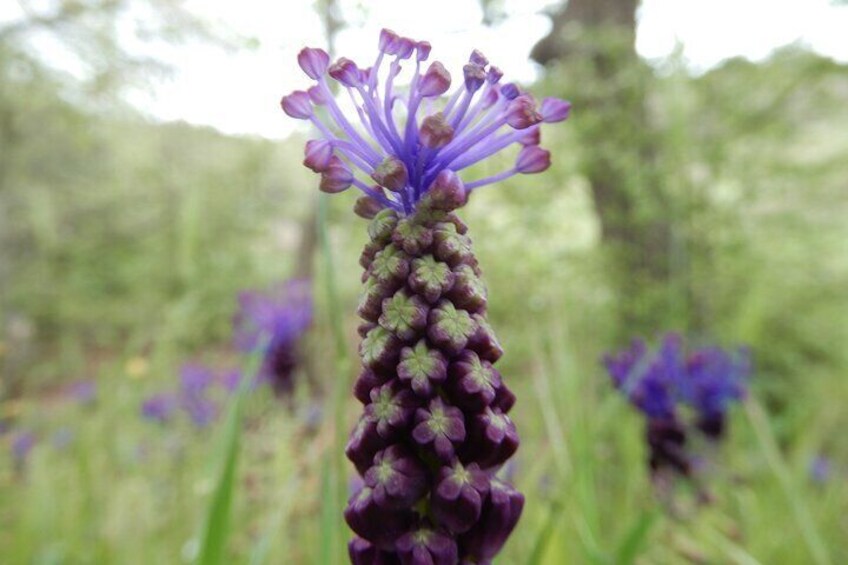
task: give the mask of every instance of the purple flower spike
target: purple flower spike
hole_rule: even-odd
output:
[[[413,528],[399,539],[396,545],[398,554],[403,565],[455,565],[458,561],[458,552],[456,542],[450,534],[442,530],[436,529],[424,523]]]
[[[480,520],[474,527],[459,539],[465,553],[477,563],[485,563],[492,559],[501,549],[520,518],[524,504],[524,497],[510,486],[496,479],[492,479],[489,494],[483,509]]]
[[[571,103],[562,99],[554,98],[544,98],[540,107],[540,111],[542,118],[545,123],[554,123],[564,121],[569,117],[571,108]]]
[[[488,479],[516,451],[519,441],[513,422],[506,415],[517,400],[493,365],[504,352],[486,318],[489,299],[466,226],[457,215],[475,189],[521,174],[538,173],[550,167],[550,154],[540,147],[542,123],[562,121],[568,114],[567,102],[546,98],[540,106],[514,83],[503,83],[504,72],[475,49],[462,69],[461,82],[439,60],[430,61],[431,45],[384,29],[379,35],[379,51],[370,66],[361,67],[344,57],[331,64],[323,51],[306,49],[298,56],[302,69],[316,82],[307,90],[285,98],[284,109],[296,118],[308,119],[321,135],[306,146],[304,165],[321,175],[320,189],[327,192],[360,191],[353,211],[369,221],[368,240],[359,257],[363,286],[358,305],[361,371],[351,391],[364,406],[363,413],[344,450],[366,485],[349,502],[344,517],[358,537],[348,546],[352,563],[456,564],[490,563],[519,519],[523,497],[499,482],[490,496]],[[506,170],[484,178],[464,178],[475,165],[512,146],[519,150],[518,160]],[[707,412],[723,403],[728,393],[707,376],[689,393]],[[633,393],[647,404],[656,404],[654,392],[645,388]],[[331,77],[343,86],[336,94],[328,83]]]
[[[550,152],[535,145],[529,145],[521,149],[516,162],[516,169],[519,173],[526,174],[531,174],[543,172],[549,168],[551,163],[551,157]]]
[[[313,172],[320,173],[327,171],[330,166],[333,155],[333,148],[331,142],[324,140],[309,140],[305,147],[305,159],[303,163],[306,167],[310,168]]]
[[[313,110],[310,97],[308,93],[303,91],[296,91],[283,97],[281,101],[281,106],[284,112],[291,117],[297,119],[310,119],[313,115]]]
[[[431,502],[431,507],[437,522],[453,533],[463,533],[471,529],[480,517],[484,500],[489,488],[489,478],[475,463],[465,466],[456,461],[453,466],[440,468],[436,481],[436,488],[432,491]]]
[[[420,447],[431,448],[442,461],[448,463],[453,460],[455,453],[455,446],[463,442],[466,437],[463,414],[461,410],[455,407],[447,405],[442,399],[437,397],[432,400],[427,408],[421,408],[416,411],[416,425],[411,436]]]
[[[373,465],[364,475],[365,484],[372,489],[372,495],[377,504],[383,508],[398,509],[409,508],[426,494],[428,486],[426,467],[402,445],[396,444],[374,455]]]
[[[298,63],[302,70],[312,79],[317,80],[325,74],[329,65],[329,55],[323,49],[317,48],[303,48],[298,55]]]
[[[646,440],[649,451],[648,461],[653,476],[668,472],[687,477],[696,470],[697,455],[691,452],[689,439],[692,434],[699,434],[708,440],[718,441],[726,434],[727,411],[731,403],[743,399],[746,393],[746,384],[751,371],[750,360],[746,351],[728,353],[717,347],[709,347],[687,352],[683,338],[678,334],[670,333],[665,335],[656,350],[650,350],[644,341],[635,339],[627,350],[604,356],[604,363],[613,383],[646,418]]]

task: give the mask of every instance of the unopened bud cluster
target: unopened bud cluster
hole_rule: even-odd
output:
[[[353,390],[365,409],[345,449],[363,479],[364,485],[350,500],[344,516],[358,537],[350,544],[350,557],[355,564],[388,563],[487,563],[498,553],[520,517],[525,498],[494,475],[518,447],[519,439],[509,413],[515,400],[494,364],[504,353],[486,319],[487,297],[465,224],[450,210],[463,202],[451,199],[449,190],[438,190],[421,202],[416,213],[405,218],[388,208],[376,212],[369,226],[370,241],[361,257],[364,285],[359,305],[362,369]]]

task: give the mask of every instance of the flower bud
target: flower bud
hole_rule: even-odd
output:
[[[449,391],[453,402],[465,409],[478,411],[483,409],[494,401],[497,390],[501,383],[500,374],[489,362],[481,360],[477,354],[469,350],[464,350],[459,356],[449,367]]]
[[[542,172],[548,169],[551,163],[551,156],[549,151],[541,148],[537,145],[530,145],[522,148],[517,158],[515,167],[518,172],[524,174],[530,174]]]
[[[460,207],[466,203],[468,196],[464,186],[461,180],[456,173],[448,169],[444,169],[438,174],[436,178],[428,189],[425,196],[426,202],[426,206],[434,210],[447,211],[451,211]]]
[[[396,559],[393,553],[381,551],[369,542],[359,537],[356,537],[348,543],[348,552],[352,565],[391,565],[396,564]]]
[[[405,164],[400,160],[393,156],[388,156],[375,170],[371,176],[378,184],[394,192],[400,192],[406,187],[408,180],[408,173]]]
[[[435,391],[435,387],[443,383],[447,375],[447,361],[442,353],[437,349],[428,348],[426,341],[422,339],[413,347],[406,347],[401,351],[400,362],[397,368],[397,373],[401,381],[408,382],[413,391],[419,396],[425,398],[431,397]]]
[[[454,138],[454,129],[447,121],[442,112],[427,116],[423,121],[419,133],[422,144],[426,147],[432,149],[437,149],[445,146]]]
[[[356,64],[352,60],[342,57],[329,67],[329,73],[331,77],[348,87],[355,87],[361,83],[361,74]]]
[[[568,118],[571,107],[571,103],[561,99],[548,97],[542,100],[540,111],[543,121],[547,123],[553,123],[562,121]]]
[[[305,146],[305,159],[302,163],[314,172],[321,173],[325,171],[329,168],[333,154],[333,148],[332,143],[326,140],[308,140]]]
[[[384,508],[377,504],[372,489],[366,486],[351,497],[344,512],[345,521],[356,534],[369,541],[378,548],[385,550],[392,550],[396,541],[413,523],[413,513],[409,510],[396,510]]]
[[[363,368],[353,385],[353,389],[354,395],[363,405],[367,405],[370,401],[370,394],[373,389],[385,383],[385,378],[376,373],[372,369]]]
[[[514,424],[507,415],[496,409],[486,408],[483,412],[475,415],[470,419],[468,426],[468,440],[464,446],[463,457],[475,461],[484,469],[495,467],[503,463],[517,451],[519,444],[519,437]]]
[[[411,271],[408,278],[407,283],[412,291],[422,296],[431,304],[435,303],[448,291],[452,288],[456,277],[447,264],[437,261],[431,254],[423,257],[414,259],[411,266]]]
[[[323,49],[317,48],[303,48],[299,53],[297,58],[299,66],[309,77],[316,80],[323,76],[329,65],[329,55]]]
[[[412,39],[405,37],[401,37],[397,40],[396,55],[399,59],[408,59],[413,53],[415,49],[416,43]]]
[[[501,69],[495,66],[490,66],[487,75],[487,82],[491,84],[496,84],[502,79],[503,73]]]
[[[398,437],[411,423],[415,411],[420,404],[411,391],[402,387],[395,379],[371,391],[371,403],[365,407],[365,415],[373,419],[376,423],[376,428],[379,435],[386,440],[392,440]]]
[[[482,86],[486,79],[486,73],[483,66],[472,62],[464,65],[463,70],[466,90],[470,93],[474,93]]]
[[[355,466],[362,475],[371,467],[373,459],[377,452],[387,447],[388,443],[377,431],[377,427],[375,419],[367,415],[363,415],[352,432],[344,450],[347,457]]]
[[[431,51],[431,44],[426,41],[419,41],[416,45],[416,51],[417,61],[421,62],[427,60]]]
[[[359,197],[355,203],[354,208],[354,213],[365,219],[372,219],[384,208],[382,204],[373,198],[365,195]]]
[[[455,447],[463,442],[466,437],[463,412],[458,408],[447,404],[439,397],[435,397],[430,402],[427,408],[419,408],[415,415],[415,426],[412,433],[413,438],[420,447],[432,450],[441,461],[448,463],[454,460],[455,454]]]
[[[508,106],[506,111],[507,115],[507,123],[515,129],[521,130],[541,122],[543,117],[536,111],[535,103],[529,95],[520,95],[511,101]]]
[[[469,339],[468,347],[477,353],[481,359],[494,363],[503,355],[503,350],[493,330],[483,315],[479,314],[473,314],[472,317],[476,325],[475,331]]]
[[[452,303],[446,300],[441,300],[436,307],[430,311],[427,334],[430,341],[448,354],[455,355],[461,352],[465,347],[469,337],[473,332],[475,328],[474,322],[466,311],[460,309],[456,309]]]
[[[509,485],[497,479],[491,479],[489,495],[484,505],[480,519],[471,530],[463,534],[460,541],[463,547],[474,562],[481,563],[487,562],[496,556],[501,549],[520,518],[524,504],[524,497]]]
[[[283,97],[281,101],[281,106],[284,112],[291,117],[297,119],[309,119],[313,114],[313,109],[311,104],[309,95],[304,91],[295,91],[290,94]]]
[[[485,473],[480,470],[476,463],[472,463],[465,467],[458,460],[451,466],[441,468],[436,478],[436,485],[431,494],[431,510],[438,523],[450,531],[456,533],[462,533],[468,531],[480,517],[485,496],[489,488],[489,480]]]
[[[382,313],[378,321],[381,326],[402,340],[407,341],[412,339],[426,328],[429,305],[421,298],[416,295],[410,295],[408,291],[402,288],[389,298],[384,299],[382,305]]]
[[[399,38],[399,36],[392,30],[385,28],[381,30],[379,37],[379,42],[378,47],[381,52],[388,54],[394,54],[389,51],[395,49],[395,45]]]
[[[327,167],[323,170],[319,187],[320,190],[327,193],[338,193],[343,191],[350,187],[353,181],[353,174],[347,165],[338,157],[334,155],[330,159]]]
[[[456,542],[447,532],[429,527],[427,524],[421,524],[400,537],[395,545],[402,565],[418,565],[422,564],[439,565],[453,565],[458,563],[458,550]]]
[[[402,509],[411,507],[426,494],[428,485],[426,468],[413,454],[400,444],[395,444],[376,454],[373,461],[373,465],[364,475],[365,485],[372,489],[372,495],[376,503],[383,508],[396,509]]]
[[[469,58],[469,62],[483,67],[487,66],[489,61],[478,49],[474,49],[471,54]]]
[[[524,146],[528,146],[539,145],[541,141],[541,128],[537,126],[532,126],[523,130],[519,130],[521,134],[517,141]]]
[[[520,88],[514,83],[509,83],[502,86],[500,90],[501,94],[508,100],[512,100],[516,98],[520,95]]]
[[[446,92],[449,88],[451,84],[451,75],[440,61],[433,61],[423,75],[419,84],[419,93],[424,97],[429,97],[438,96]]]

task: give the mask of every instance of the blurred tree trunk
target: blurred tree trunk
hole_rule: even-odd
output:
[[[682,310],[672,275],[672,261],[674,254],[673,210],[658,167],[659,139],[648,117],[647,96],[652,75],[650,70],[638,57],[635,48],[637,0],[570,0],[551,15],[553,27],[549,35],[534,46],[530,57],[546,66],[560,66],[569,87],[562,94],[574,102],[574,126],[582,149],[581,172],[588,179],[600,223],[602,242],[609,255],[614,288],[617,295],[620,336],[655,332],[676,321],[672,318]]]

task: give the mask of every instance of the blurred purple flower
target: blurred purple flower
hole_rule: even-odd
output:
[[[37,441],[35,434],[29,431],[19,431],[13,436],[11,443],[11,449],[12,457],[17,467],[21,467],[25,465],[30,453],[35,446]]]
[[[181,394],[195,396],[204,394],[211,385],[216,381],[215,370],[207,366],[196,363],[187,363],[181,367],[180,372]]]
[[[173,417],[178,405],[178,399],[176,395],[172,393],[158,393],[148,398],[143,402],[141,411],[144,418],[160,423],[168,423]]]
[[[219,412],[218,406],[213,400],[201,395],[183,394],[180,398],[180,405],[195,426],[199,428],[207,427],[217,419]]]
[[[82,380],[71,383],[66,390],[68,395],[79,404],[86,405],[93,403],[96,399],[97,395],[97,383],[93,380]]]
[[[815,457],[810,461],[809,470],[809,475],[812,481],[819,484],[826,483],[830,478],[832,470],[830,459],[820,455]]]
[[[692,469],[693,457],[686,449],[687,437],[694,427],[708,439],[719,440],[724,433],[726,413],[730,403],[744,398],[752,369],[749,350],[743,348],[734,353],[727,352],[718,347],[709,347],[687,352],[682,336],[675,333],[667,333],[655,351],[650,351],[643,340],[634,340],[629,348],[616,353],[606,355],[603,361],[615,387],[623,393],[633,405],[645,415],[647,421],[646,436],[650,451],[650,463],[653,471],[669,468],[685,475]],[[685,414],[692,414],[691,422],[684,418]]]
[[[263,348],[263,359],[259,376],[260,380],[270,382],[276,394],[280,396],[288,394],[293,390],[293,373],[299,361],[297,347],[301,337],[312,322],[313,310],[311,284],[308,279],[292,279],[266,292],[246,291],[239,295],[239,309],[234,319],[234,343],[237,348],[246,353],[254,352],[259,348]]]

